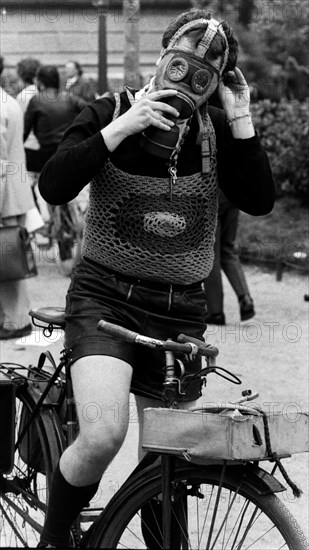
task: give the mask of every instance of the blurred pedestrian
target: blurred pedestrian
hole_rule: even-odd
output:
[[[0,132],[1,144],[0,201],[1,224],[5,226],[24,225],[26,212],[35,206],[30,183],[26,169],[26,162],[23,141],[23,114],[18,102],[0,87]],[[0,288],[0,340],[22,337],[31,333],[31,325],[29,321],[28,312],[30,308],[26,279],[13,281],[2,282]],[[0,56],[0,74],[2,74],[4,63]]]
[[[87,103],[84,99],[60,90],[60,78],[58,68],[52,65],[40,66],[36,76],[39,93],[31,99],[25,114],[25,128],[24,139],[26,140],[32,129],[40,145],[37,168],[39,173],[49,158],[55,153],[65,131],[73,122],[77,115],[83,110]],[[71,212],[79,214],[76,203],[68,206],[64,205],[55,211],[55,207],[50,206],[50,214],[52,219],[53,237],[58,241],[62,272],[66,274],[70,273],[72,268],[72,251],[75,240],[80,241],[81,228],[73,222]]]
[[[17,73],[23,83],[24,87],[20,93],[18,94],[16,98],[24,114],[25,113],[31,98],[39,92],[35,82],[36,73],[41,63],[37,59],[31,58],[24,58],[17,65]],[[35,152],[39,150],[40,145],[32,130],[28,136],[24,144],[26,158],[27,170],[31,172],[36,172],[36,157]]]
[[[67,79],[65,85],[65,90],[72,94],[82,98],[89,103],[97,97],[97,87],[94,81],[86,79],[83,75],[83,70],[80,64],[76,61],[68,61],[65,66],[65,68]]]
[[[240,261],[236,245],[236,239],[239,215],[239,209],[230,202],[225,196],[220,190],[219,201],[218,222],[215,237],[214,253],[215,253],[213,268],[209,275],[204,281],[204,285],[207,297],[207,309],[206,324],[225,325],[224,302],[224,298],[221,269],[224,272],[237,296],[239,303],[241,321],[247,320],[253,317],[255,314],[253,301],[251,297],[243,268]]]
[[[33,232],[43,227],[45,222],[49,221],[49,210],[46,203],[38,191],[38,178],[37,165],[40,146],[38,141],[32,130],[24,143],[27,170],[31,181],[32,190],[36,207],[34,210],[27,214],[27,224],[29,222],[28,217],[31,218],[29,228],[27,227],[29,232]],[[16,98],[24,114],[32,97],[33,97],[39,92],[35,81],[36,73],[40,65],[39,60],[30,57],[25,58],[18,62],[17,67],[17,73],[21,80],[24,87]],[[39,233],[35,233],[35,239],[43,244],[47,240]]]
[[[57,67],[53,65],[42,65],[38,70],[36,75],[38,90],[38,94],[31,99],[28,105],[25,115],[25,119],[24,140],[26,141],[32,129],[38,141],[40,146],[37,157],[36,171],[40,172],[46,162],[56,151],[62,137],[65,131],[72,123],[76,117],[83,109],[87,105],[86,101],[81,98],[71,95],[64,91],[60,91],[60,77]]]

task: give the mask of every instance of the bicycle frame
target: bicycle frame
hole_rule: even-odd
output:
[[[121,490],[129,495],[132,487],[140,479],[141,485],[146,473],[151,471],[155,466],[155,462],[159,459],[161,471],[162,489],[162,517],[163,547],[167,550],[173,546],[172,533],[172,513],[176,516],[181,526],[182,536],[185,536],[187,527],[187,511],[185,506],[183,510],[177,509],[177,503],[173,505],[173,482],[177,468],[182,467],[186,462],[169,454],[161,453],[147,453],[122,486]],[[67,353],[63,351],[59,363],[52,374],[48,374],[46,386],[37,399],[31,413],[16,442],[15,449],[17,449],[24,435],[32,424],[42,408],[49,407],[56,414],[55,407],[60,403],[53,403],[49,397],[49,393],[56,383],[62,370],[65,369],[66,377],[65,391],[66,395],[66,445],[72,443],[76,435],[76,415],[72,385],[69,373],[69,363]],[[238,479],[240,483],[254,489],[257,494],[265,495],[282,491],[286,489],[273,475],[277,467],[276,463],[271,474],[259,467],[257,462],[242,461],[236,464],[234,460],[232,468],[234,479]],[[180,343],[171,342],[167,340],[165,352],[166,374],[163,386],[164,405],[169,408],[177,408],[181,386],[178,378],[175,374],[175,358],[173,346],[180,346],[182,350],[186,350],[188,358],[197,352],[196,347],[198,343],[190,342],[183,336]],[[111,514],[113,509],[112,500],[104,510],[99,508],[95,509],[95,514],[99,516],[94,519],[92,525],[83,537],[83,544],[87,545],[95,528],[103,522],[108,525],[112,518]],[[217,499],[219,499],[222,485],[226,473],[230,468],[229,462],[225,460],[217,460],[209,459],[204,468],[220,468],[220,481]],[[203,344],[209,353],[207,360],[207,366],[204,370],[206,374],[210,372],[217,372],[215,365],[216,348]],[[28,516],[26,511],[16,508],[18,514],[31,524],[37,532],[41,532],[41,526]],[[239,383],[237,378],[223,369],[226,373],[220,375],[235,383]],[[251,395],[249,390],[248,394],[239,399],[237,403],[256,398],[256,394]],[[85,516],[86,521],[93,520],[92,511],[81,513]],[[27,371],[39,372],[36,367],[28,367]],[[28,376],[22,376],[30,384],[34,381]],[[131,340],[136,338],[136,333],[130,333]],[[44,509],[44,505],[38,501],[36,505]],[[115,334],[115,328],[107,327]],[[29,496],[24,490],[24,499]],[[49,323],[48,329],[51,333],[52,327]],[[210,530],[214,527],[212,522]]]

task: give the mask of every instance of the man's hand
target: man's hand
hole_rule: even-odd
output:
[[[177,95],[177,90],[161,90],[150,93],[134,103],[130,109],[125,113],[101,130],[101,132],[107,147],[112,152],[126,137],[140,132],[152,125],[160,129],[168,131],[173,127],[175,123],[165,116],[169,115],[174,119],[179,117],[178,110],[159,100]]]
[[[233,119],[234,117],[243,115],[249,113],[250,99],[250,94],[249,87],[242,73],[239,68],[235,67],[234,71],[230,71],[224,75],[224,77],[219,84],[219,94],[222,105],[226,113],[228,119]]]
[[[251,118],[249,107],[250,107],[250,94],[248,85],[241,71],[236,66],[234,71],[229,71],[219,83],[219,96],[231,127],[231,130],[234,138],[239,139],[247,139],[253,137],[255,133]]]

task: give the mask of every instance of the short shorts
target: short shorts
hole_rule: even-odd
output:
[[[143,281],[118,274],[84,257],[74,270],[66,301],[66,317],[65,344],[71,364],[81,357],[92,355],[102,355],[115,357],[123,360],[131,365],[133,370],[131,391],[135,394],[153,398],[162,399],[163,382],[164,352],[128,343],[97,330],[98,321],[102,319],[147,336],[160,339],[175,338],[182,333],[204,341],[203,335],[206,329],[205,319],[206,311],[206,295],[201,282],[189,286],[173,285]],[[182,386],[182,392],[185,388],[185,395],[180,398],[184,401],[196,400],[201,394],[201,378],[198,374],[201,369],[201,358],[185,362],[186,372]]]

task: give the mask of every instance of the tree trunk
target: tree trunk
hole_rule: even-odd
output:
[[[125,40],[124,63],[124,84],[136,88],[140,88],[141,82],[139,64],[139,29],[140,7],[140,0],[123,0],[123,8]]]

